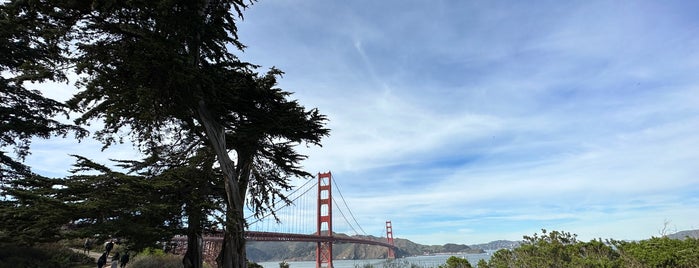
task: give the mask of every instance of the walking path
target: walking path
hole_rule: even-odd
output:
[[[98,259],[101,255],[102,254],[98,251],[91,250],[87,255],[92,258],[93,258],[94,264],[96,265]],[[75,252],[79,253],[84,254],[84,253],[83,249],[69,248]]]
[[[97,261],[102,254],[104,252],[97,250],[91,250],[87,255],[92,258],[93,258],[93,263],[96,267]],[[81,249],[71,248],[74,252],[83,253],[84,252],[82,248]],[[108,264],[111,264],[111,256],[113,255],[110,255],[109,259],[108,257]],[[110,267],[112,266],[107,266]]]

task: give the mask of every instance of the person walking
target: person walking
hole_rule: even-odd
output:
[[[114,243],[110,240],[109,242],[105,244],[105,248],[107,255],[109,255],[114,246]]]
[[[117,251],[113,256],[111,264],[111,268],[118,268],[119,254]]]
[[[91,240],[88,238],[87,237],[84,243],[84,249],[83,253],[89,254],[90,252],[90,251],[92,244]]]
[[[121,256],[120,263],[120,267],[123,268],[124,268],[129,261],[130,256],[129,255],[128,251],[127,251]]]
[[[98,260],[97,265],[98,268],[103,268],[107,261],[107,252],[104,252],[100,257]]]

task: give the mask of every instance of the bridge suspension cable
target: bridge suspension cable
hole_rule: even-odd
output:
[[[307,180],[305,183],[288,194],[289,203],[281,199],[277,200],[273,205],[274,209],[269,213],[258,218],[255,218],[255,215],[251,215],[245,218],[246,222],[247,221],[254,218],[255,220],[247,223],[250,225],[261,222],[262,221],[283,209],[292,205],[301,197],[308,196],[307,193],[313,189],[315,189],[315,185],[314,180]]]
[[[311,202],[316,200],[315,191],[317,188],[316,180],[311,179],[296,188],[287,195],[289,203],[281,199],[276,200],[273,205],[272,210],[258,218],[253,215],[248,216],[245,219],[249,226],[255,225],[257,229],[274,230],[284,229],[288,233],[312,233],[312,226],[308,221],[314,217],[309,216],[311,210],[307,209],[312,207]],[[343,195],[337,179],[333,180],[334,190],[340,195],[333,195],[332,198],[335,208],[340,214],[348,228],[357,235],[368,235],[359,223]],[[273,222],[276,218],[272,220],[272,215],[279,217],[277,222]],[[284,224],[279,223],[283,220]],[[339,196],[339,200],[335,197]]]
[[[335,179],[333,184],[338,192],[343,203],[345,208],[347,209],[349,214],[354,222],[361,231],[361,233],[359,233],[349,221],[340,208],[340,207],[337,203],[337,201],[333,199],[340,213],[346,222],[352,229],[356,234],[360,234],[367,235],[367,234],[363,229],[356,219],[343,196],[341,191],[337,182]]]

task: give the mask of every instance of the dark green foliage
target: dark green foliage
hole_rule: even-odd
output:
[[[609,244],[604,242],[601,240],[592,240],[588,242],[579,242],[575,244],[575,254],[572,260],[572,267],[624,267],[622,264],[619,253],[612,248]]]
[[[304,156],[297,153],[292,147],[299,143],[319,144],[321,138],[329,132],[324,127],[325,117],[314,109],[307,111],[295,101],[288,101],[289,93],[275,88],[276,78],[282,73],[274,68],[263,76],[253,72],[253,65],[239,61],[228,49],[227,44],[242,49],[242,44],[237,41],[235,18],[245,6],[242,1],[130,1],[116,3],[112,2],[92,5],[68,4],[63,6],[78,18],[72,37],[76,51],[70,60],[76,64],[78,73],[85,74],[85,79],[79,84],[83,89],[69,102],[74,109],[84,112],[77,122],[84,123],[92,119],[103,119],[105,127],[95,134],[108,146],[122,137],[117,134],[127,126],[134,141],[147,155],[158,154],[157,149],[167,145],[169,141],[178,142],[183,139],[200,140],[216,154],[224,177],[226,208],[225,219],[224,260],[231,260],[237,266],[244,266],[243,215],[242,210],[249,189],[249,205],[257,215],[268,211],[276,198],[287,199],[280,193],[288,187],[289,176],[309,176],[296,165]],[[228,153],[233,150],[237,153],[236,161],[231,160]]]
[[[95,260],[83,254],[75,252],[67,248],[59,246],[55,244],[42,244],[32,247],[21,247],[6,245],[0,245],[0,267],[47,267],[66,268],[75,267],[79,265],[93,264]]]
[[[472,267],[468,260],[467,259],[454,256],[450,256],[446,261],[446,263],[444,266],[440,266],[440,268],[470,268]]]
[[[633,268],[658,267],[699,267],[699,240],[691,238],[683,240],[672,239],[665,237],[634,242],[593,240],[589,242],[583,242],[577,241],[576,236],[569,233],[555,231],[548,233],[543,229],[543,235],[525,236],[525,243],[521,246],[512,250],[503,249],[494,253],[487,265],[479,263],[478,267],[500,268],[507,267],[625,267]]]
[[[580,242],[575,234],[557,231],[548,232],[542,229],[542,235],[536,234],[532,236],[524,236],[524,243],[519,247],[513,250],[502,249],[493,254],[489,262],[487,267],[495,268],[506,267],[621,267],[618,259],[619,255],[608,245],[600,241]]]
[[[158,241],[168,240],[181,229],[181,195],[173,190],[179,186],[175,182],[158,177],[149,178],[137,175],[130,175],[114,171],[107,167],[80,156],[75,156],[77,161],[73,170],[74,175],[61,180],[61,187],[54,187],[55,198],[66,204],[67,208],[63,212],[70,221],[65,235],[72,237],[93,237],[97,235],[103,239],[108,237],[123,238],[132,249],[138,250],[151,245]]]
[[[59,69],[62,59],[56,42],[51,42],[51,37],[62,29],[62,25],[51,20],[26,11],[22,6],[11,3],[0,4],[0,74],[0,142],[0,183],[8,183],[31,175],[30,169],[21,162],[30,152],[31,137],[49,138],[54,135],[67,135],[70,131],[75,132],[77,137],[81,138],[88,134],[86,130],[58,121],[52,117],[61,113],[67,116],[66,105],[45,97],[36,90],[26,88],[26,82],[38,82],[48,80],[63,80],[64,76]],[[0,188],[0,194],[6,195],[5,191]]]
[[[208,181],[215,182],[216,189],[225,189],[216,196],[225,210],[224,260],[234,260],[225,267],[244,266],[243,207],[247,196],[250,208],[258,215],[272,211],[277,198],[289,202],[281,192],[289,188],[290,176],[311,176],[300,168],[299,162],[306,158],[293,148],[300,143],[320,145],[320,138],[328,135],[329,130],[324,127],[326,118],[315,109],[308,110],[290,97],[290,93],[276,88],[276,80],[283,72],[273,68],[262,76],[254,71],[256,66],[240,61],[228,48],[242,49],[243,45],[238,41],[235,22],[247,4],[240,0],[217,1],[150,0],[146,1],[12,1],[6,5],[16,14],[26,14],[28,25],[36,25],[34,30],[55,52],[50,58],[68,65],[82,77],[77,84],[79,91],[68,103],[72,110],[83,113],[75,122],[86,125],[93,120],[103,120],[105,126],[94,135],[107,147],[124,139],[123,130],[127,132],[140,151],[156,161],[144,161],[146,166],[135,168],[150,184],[155,180],[172,176],[164,171],[187,163],[195,151],[206,149],[215,156],[221,170],[219,174],[206,173]],[[143,185],[142,176],[113,173],[94,163],[86,163],[100,175],[94,176],[75,175],[65,181],[65,189],[56,195],[71,204],[68,215],[81,215],[75,226],[85,232],[118,232],[122,236],[132,236],[136,226],[152,226],[145,233],[167,235],[171,227],[177,224],[170,207],[159,208],[172,192]],[[189,217],[204,219],[205,215],[195,213],[211,203],[205,198],[184,205]],[[109,197],[88,195],[78,191],[95,182],[101,192],[118,187],[117,191]],[[143,241],[152,240],[156,236],[145,235]],[[188,173],[178,169],[171,170],[178,174]],[[201,185],[201,178],[197,177],[194,184]],[[235,162],[228,154],[235,151]],[[124,220],[135,220],[134,226]],[[194,193],[200,197],[209,193]]]
[[[59,211],[65,206],[52,198],[46,190],[35,191],[35,189],[49,189],[54,183],[49,179],[32,173],[30,167],[24,165],[23,160],[30,152],[30,144],[33,137],[48,138],[55,135],[64,136],[73,131],[79,139],[88,134],[81,128],[60,122],[52,117],[59,114],[67,115],[66,105],[43,96],[38,91],[27,88],[29,82],[38,82],[48,80],[59,81],[65,78],[59,67],[63,61],[56,42],[51,39],[63,29],[63,25],[28,11],[21,5],[3,2],[0,6],[0,82],[0,220],[0,242],[27,245],[42,241],[54,241],[58,239],[60,225],[65,223],[63,215],[52,213],[47,215],[46,212]]]
[[[681,240],[664,237],[660,238],[654,238],[637,242],[631,242],[615,241],[613,242],[620,253],[623,263],[628,265],[623,267],[699,267],[699,240],[692,238]]]
[[[570,264],[576,253],[573,245],[578,242],[575,235],[568,233],[555,231],[547,233],[547,230],[542,230],[542,235],[535,234],[532,236],[524,236],[525,242],[515,251],[516,257],[516,264],[522,266],[534,264],[538,267],[563,267]]]
[[[181,256],[174,255],[170,254],[162,254],[140,254],[133,258],[133,260],[128,263],[128,267],[133,268],[182,268]]]
[[[8,184],[13,186],[4,189],[5,193],[13,197],[0,202],[0,215],[3,223],[0,227],[0,242],[28,246],[38,242],[50,242],[59,240],[61,237],[61,227],[68,222],[68,218],[67,214],[63,213],[67,210],[68,206],[60,201],[53,198],[52,188],[60,182],[56,180],[34,175],[30,175],[21,180],[15,180]]]
[[[500,249],[493,254],[488,263],[489,268],[503,268],[516,267],[514,263],[515,259],[513,250],[504,249]]]

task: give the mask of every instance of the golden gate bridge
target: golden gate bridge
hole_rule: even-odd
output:
[[[274,231],[269,231],[270,218],[274,218],[271,213],[258,219],[246,218],[249,222],[245,235],[246,241],[277,241],[312,242],[316,243],[316,268],[333,268],[333,243],[349,243],[381,246],[387,248],[386,258],[391,259],[395,258],[395,245],[394,245],[392,224],[390,220],[386,221],[385,229],[386,233],[385,242],[363,238],[339,235],[333,232],[333,203],[336,205],[344,222],[358,235],[357,228],[366,235],[349,208],[338,187],[335,188],[340,195],[342,203],[333,198],[333,180],[331,172],[317,174],[317,185],[313,180],[309,180],[290,194],[288,198],[292,202],[288,204],[275,204],[275,214],[279,217],[279,221],[274,220],[273,227],[280,227],[279,222],[286,223],[286,232]],[[203,238],[203,248],[205,260],[213,263],[220,250],[223,240],[221,236],[211,235]],[[308,227],[309,210],[308,203],[315,203],[315,222],[316,228],[313,233],[302,230]],[[175,245],[174,252],[183,254],[187,247],[187,238],[183,236],[176,236],[172,241]],[[342,209],[342,204],[354,222],[350,221]],[[315,202],[309,202],[309,196],[316,194],[313,198]]]

